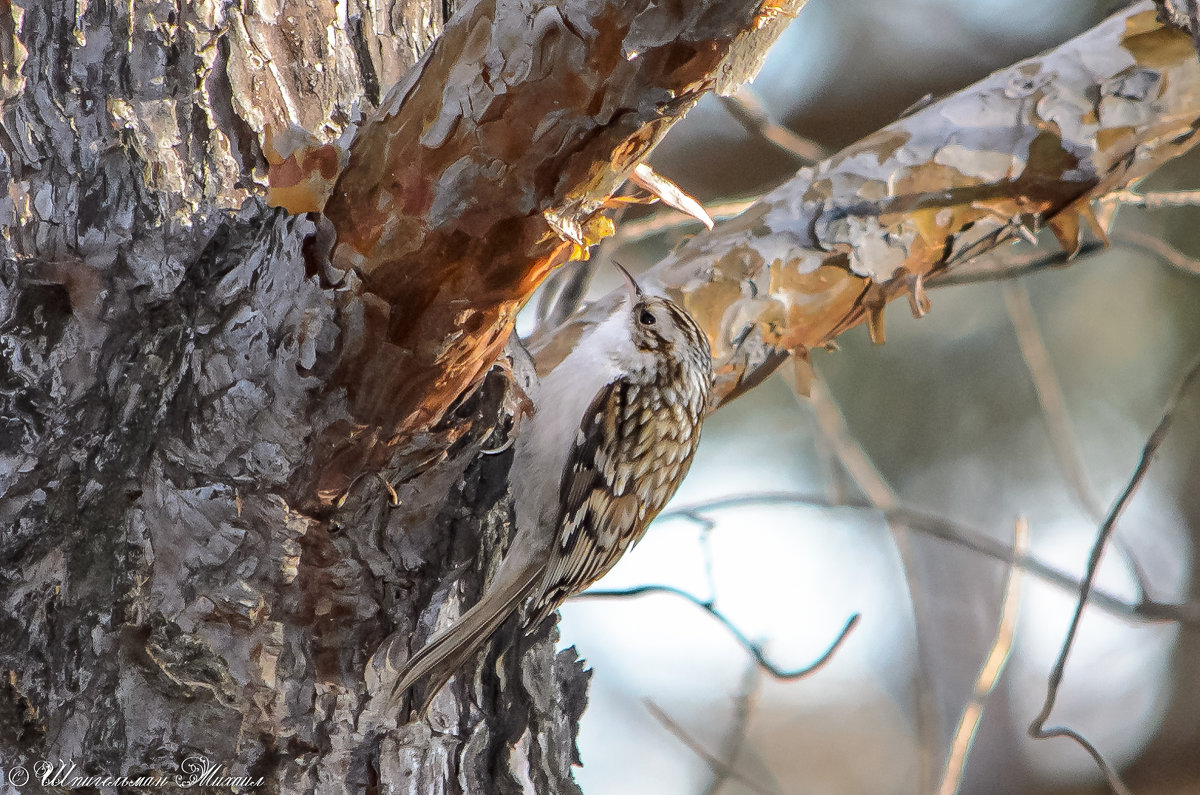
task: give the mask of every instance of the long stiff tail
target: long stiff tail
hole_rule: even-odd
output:
[[[541,580],[543,573],[540,568],[534,567],[508,582],[496,582],[475,605],[462,614],[454,624],[434,634],[425,646],[408,660],[400,671],[392,692],[392,703],[397,706],[404,695],[415,683],[427,678],[420,716],[426,715],[434,698],[442,688],[474,655]],[[401,641],[395,637],[390,644],[385,644],[385,653],[390,657],[393,652],[389,646]]]

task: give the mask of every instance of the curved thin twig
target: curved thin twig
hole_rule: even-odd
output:
[[[786,681],[803,678],[815,672],[828,663],[834,654],[861,618],[861,614],[855,613],[850,617],[837,637],[824,653],[814,662],[801,668],[785,669],[778,667],[765,656],[761,644],[750,640],[733,622],[716,608],[712,600],[703,600],[688,592],[671,586],[654,584],[625,589],[592,589],[577,595],[573,599],[600,599],[627,598],[656,593],[670,594],[684,599],[702,609],[718,621],[751,656],[760,668],[776,679]]]
[[[845,509],[877,513],[885,519],[894,519],[927,536],[948,542],[1001,562],[1019,567],[1049,584],[1077,593],[1081,585],[1079,580],[1029,555],[1019,555],[1009,546],[980,531],[940,516],[901,505],[887,511],[880,511],[869,502],[853,499],[834,501],[823,495],[781,491],[728,497],[666,511],[660,514],[658,521],[675,518],[690,521],[701,520],[711,522],[704,514],[710,511],[752,505],[796,505],[827,509]],[[1108,613],[1123,618],[1151,622],[1174,622],[1193,627],[1200,627],[1200,602],[1177,604],[1146,599],[1130,603],[1094,587],[1089,593],[1089,601]]]

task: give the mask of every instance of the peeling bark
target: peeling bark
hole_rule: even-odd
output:
[[[339,511],[307,513],[302,482],[317,430],[348,416],[345,397],[328,387],[348,322],[343,294],[316,276],[330,247],[328,226],[314,218],[289,216],[264,204],[263,132],[294,122],[337,135],[373,82],[391,84],[440,28],[440,5],[392,4],[280,3],[270,17],[225,4],[52,2],[1,8],[0,33],[4,103],[0,126],[0,489],[0,752],[7,769],[24,764],[38,790],[39,760],[74,763],[73,775],[185,775],[188,759],[203,755],[227,775],[266,779],[266,792],[513,791],[519,775],[545,791],[567,792],[587,678],[571,652],[557,653],[545,632],[499,662],[506,676],[465,677],[441,712],[445,726],[433,737],[374,707],[362,671],[378,641],[399,623],[424,638],[436,616],[475,596],[488,565],[511,533],[505,456],[477,458],[479,444],[506,415],[508,382],[498,374],[457,404],[430,435],[448,443],[440,460],[395,490],[403,504],[391,508],[387,489],[373,475]],[[493,671],[502,643],[479,670]]]
[[[436,702],[431,726],[384,710],[383,681],[365,665],[381,639],[398,629],[416,646],[475,597],[512,536],[507,455],[479,456],[480,446],[504,441],[516,400],[509,377],[489,371],[508,328],[451,319],[468,333],[456,383],[436,387],[419,367],[384,373],[397,394],[379,392],[379,353],[396,323],[378,323],[392,308],[419,313],[405,344],[418,353],[456,350],[439,297],[424,316],[408,289],[426,275],[507,317],[536,281],[530,252],[456,283],[444,280],[462,261],[452,248],[425,247],[419,260],[338,267],[375,205],[355,206],[344,197],[372,169],[371,148],[414,99],[480,88],[460,74],[479,65],[453,52],[453,35],[414,72],[382,114],[358,131],[332,220],[267,207],[269,145],[303,128],[319,141],[338,140],[439,34],[444,6],[413,2],[83,3],[0,5],[0,177],[0,603],[0,756],[38,776],[38,761],[67,760],[74,775],[175,776],[201,755],[230,775],[265,779],[264,792],[572,792],[576,726],[586,700],[587,677],[573,651],[555,652],[552,626],[527,638],[512,625]],[[624,30],[603,29],[611,48],[597,50],[586,7],[546,6],[532,16],[555,24],[526,27],[522,7],[482,3],[465,10],[459,30],[491,35],[554,72],[555,41],[577,58],[599,57],[593,88],[599,107],[564,111],[543,142],[562,151],[545,174],[512,145],[552,115],[537,96],[547,88],[505,76],[525,115],[462,119],[420,165],[419,180],[454,179],[447,140],[477,154],[472,124],[509,143],[486,156],[512,159],[511,196],[534,203],[528,241],[544,259],[564,247],[548,217],[567,225],[598,208],[658,136],[704,90],[748,69],[778,23],[751,3],[644,12]],[[462,234],[479,234],[518,216],[502,202],[486,225],[465,193],[437,211]],[[414,403],[436,402],[414,433],[398,434]],[[426,131],[407,123],[389,144],[420,148]],[[620,40],[645,43],[640,59],[621,60]],[[341,478],[317,496],[312,485],[327,470]],[[428,398],[398,390],[410,380],[425,383]],[[502,242],[491,238],[466,246],[486,254]],[[616,8],[593,3],[600,20]]]
[[[330,451],[316,461],[313,490],[324,500],[335,499],[363,470],[377,467],[401,441],[430,428],[459,396],[473,387],[499,354],[512,329],[516,313],[549,272],[612,230],[604,206],[660,138],[706,91],[734,86],[754,75],[767,48],[803,1],[707,0],[676,5],[578,0],[553,4],[480,0],[465,10],[353,138],[349,162],[324,210],[338,232],[331,270],[345,272],[361,302],[361,318],[334,381],[348,393],[353,423],[332,428],[323,441]]]
[[[716,369],[714,409],[760,382],[791,355],[821,345],[866,319],[877,342],[883,342],[883,308],[892,299],[908,295],[918,316],[927,310],[922,283],[1030,230],[1049,226],[1067,251],[1077,250],[1084,227],[1099,229],[1090,203],[1111,191],[1124,188],[1196,145],[1200,110],[1200,66],[1190,33],[1158,21],[1154,5],[1146,0],[1121,11],[1093,29],[1051,51],[1026,60],[914,112],[796,175],[737,217],[691,239],[641,278],[685,304],[710,335]],[[588,327],[611,312],[611,301],[600,301],[557,329],[532,339],[540,370],[559,361]]]

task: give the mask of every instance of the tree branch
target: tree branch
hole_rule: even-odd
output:
[[[739,782],[751,791],[760,795],[771,795],[780,791],[777,786],[768,787],[760,784],[735,769],[733,765],[734,760],[724,762],[706,749],[681,726],[654,702],[648,699],[644,701],[647,711],[669,732],[707,764],[720,780],[731,779]]]
[[[592,589],[577,595],[572,599],[607,599],[635,597],[650,594],[669,594],[682,598],[705,611],[719,622],[747,652],[761,668],[774,678],[783,681],[798,679],[811,675],[828,663],[842,643],[858,623],[860,614],[852,614],[838,635],[823,654],[817,660],[803,667],[792,669],[780,668],[766,657],[760,644],[750,640],[733,622],[716,608],[713,600],[703,600],[683,590],[670,586],[653,584],[624,589]]]
[[[1123,188],[1196,144],[1194,123],[1200,118],[1200,69],[1188,33],[1156,21],[1153,3],[1142,0],[1058,48],[997,72],[972,86],[912,113],[798,175],[767,195],[739,217],[695,237],[643,276],[643,282],[680,300],[708,331],[717,367],[714,408],[761,382],[792,350],[819,345],[867,318],[874,338],[883,340],[883,305],[900,295],[921,294],[922,279],[1021,236],[1023,228],[1049,225],[1070,255],[1078,252],[1082,225],[1092,222],[1090,202],[1115,189]],[[583,330],[611,312],[612,297],[578,313],[563,329],[531,339],[541,369],[550,367],[575,345]]]
[[[1174,418],[1176,409],[1183,396],[1200,373],[1200,358],[1196,358],[1171,396],[1157,425],[1145,444],[1134,472],[1098,530],[1091,552],[1073,616],[1059,655],[1049,677],[1046,698],[1042,708],[1029,727],[1029,735],[1036,739],[1067,737],[1077,742],[1094,758],[1105,774],[1113,790],[1118,793],[1128,792],[1115,771],[1094,746],[1077,732],[1067,727],[1045,727],[1053,709],[1064,674],[1068,657],[1081,624],[1083,613],[1092,593],[1102,557],[1117,521],[1143,481],[1156,454],[1167,433]]]
[[[996,634],[976,680],[971,699],[964,708],[952,741],[938,795],[952,795],[959,791],[968,756],[973,746],[986,702],[992,693],[1009,660],[1014,638],[1020,602],[1022,570],[1014,566],[1008,571]],[[1015,524],[1013,549],[1017,556],[1026,554],[1029,542],[1029,528],[1027,520],[1022,517]]]
[[[345,167],[324,210],[338,238],[323,276],[342,286],[347,337],[331,388],[347,390],[351,417],[327,431],[319,450],[317,489],[325,503],[336,499],[365,464],[383,462],[398,440],[432,428],[463,393],[474,387],[501,352],[519,309],[550,271],[612,231],[605,204],[668,129],[708,90],[726,91],[754,75],[766,50],[804,0],[700,0],[683,4],[581,0],[526,2],[521,9],[489,0],[478,0],[456,15],[443,34],[355,135]]]
[[[981,531],[939,516],[900,504],[886,511],[881,511],[869,501],[853,500],[834,501],[822,495],[783,491],[734,496],[663,512],[657,521],[678,518],[693,522],[713,523],[705,514],[712,511],[751,505],[801,505],[830,509],[852,509],[878,513],[886,520],[896,521],[917,532],[959,546],[1008,565],[1018,567],[1050,584],[1068,591],[1079,592],[1081,585],[1079,580],[1029,555],[1018,555],[1011,547]],[[1093,588],[1089,593],[1089,601],[1110,614],[1124,618],[1155,622],[1172,621],[1191,627],[1200,627],[1200,603],[1173,604],[1144,600],[1131,604],[1101,590]]]
[[[1103,508],[1085,467],[1062,389],[1052,364],[1027,291],[1021,282],[1009,281],[1003,284],[1004,305],[1016,335],[1021,357],[1030,375],[1048,433],[1053,453],[1077,501],[1087,515],[1097,521],[1103,516]]]

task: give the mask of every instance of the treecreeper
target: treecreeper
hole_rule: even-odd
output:
[[[608,572],[639,539],[676,490],[692,463],[713,379],[709,340],[688,312],[670,299],[645,293],[622,267],[629,295],[608,319],[594,327],[552,371],[530,388],[536,411],[519,424],[511,472],[517,529],[509,550],[479,601],[400,665],[391,694],[395,709],[410,688],[424,680],[423,716],[442,687],[473,657],[512,613],[520,608],[525,631],[532,631],[569,597],[586,589]],[[371,667],[388,670],[408,652],[410,639],[396,634],[382,644]]]

